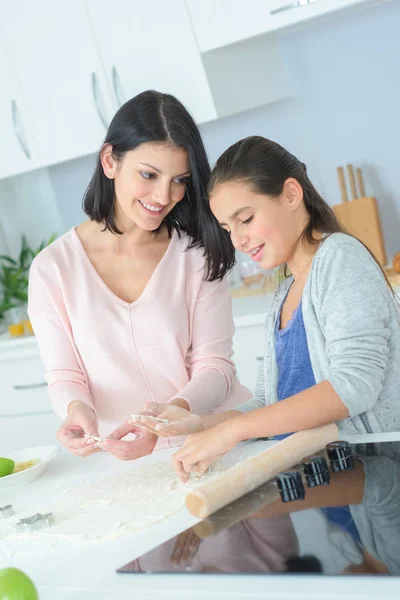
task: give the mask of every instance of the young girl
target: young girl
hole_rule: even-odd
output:
[[[89,219],[60,238],[35,259],[30,272],[29,312],[46,369],[50,396],[54,409],[64,420],[58,432],[58,439],[74,454],[87,455],[95,451],[96,438],[110,435],[105,448],[121,459],[133,459],[152,452],[158,437],[124,421],[147,401],[166,402],[201,413],[225,410],[249,398],[250,394],[237,380],[231,359],[233,326],[230,297],[224,276],[233,263],[233,255],[228,241],[211,212],[206,198],[210,169],[199,131],[190,115],[179,101],[170,95],[147,91],[127,102],[114,117],[101,150],[94,175],[85,194],[84,209]],[[139,435],[139,439],[131,441],[121,439],[131,432]]]
[[[172,407],[150,407],[163,417],[176,422],[156,427],[160,435],[200,432],[189,436],[183,448],[174,455],[174,462],[179,474],[185,479],[192,470],[204,471],[212,459],[230,450],[236,443],[250,438],[265,437],[283,438],[293,432],[336,422],[342,434],[400,431],[400,336],[399,309],[381,267],[361,242],[343,232],[330,208],[317,192],[308,177],[305,165],[279,145],[261,137],[254,136],[241,140],[229,148],[219,159],[212,174],[210,189],[211,209],[235,248],[248,254],[266,270],[285,264],[291,274],[268,299],[266,307],[265,352],[254,398],[226,414],[200,417]],[[154,421],[143,419],[150,427]]]

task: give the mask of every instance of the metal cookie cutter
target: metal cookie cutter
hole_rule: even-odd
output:
[[[0,507],[0,520],[8,518],[14,515],[14,511],[12,505],[7,505],[3,507]]]
[[[16,529],[21,532],[30,532],[38,530],[43,528],[50,527],[54,522],[53,513],[42,514],[38,513],[30,517],[21,519],[16,525]]]

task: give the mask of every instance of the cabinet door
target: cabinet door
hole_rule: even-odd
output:
[[[318,17],[326,15],[348,8],[354,5],[360,4],[370,0],[267,0],[268,9],[270,20],[269,22],[271,31],[293,25]]]
[[[0,73],[2,90],[0,96],[0,129],[1,133],[0,154],[0,179],[35,168],[38,163],[37,149],[34,145],[30,124],[22,97],[8,52],[8,49],[4,43],[2,31],[0,27]]]
[[[268,0],[230,0],[186,0],[196,36],[201,52],[205,52],[244,40],[268,31],[270,16],[268,6]]]
[[[254,392],[256,385],[259,366],[263,359],[265,338],[264,337],[264,329],[262,325],[254,325],[256,326],[242,327],[236,329],[233,339],[233,347],[234,353],[233,358],[240,382]]]
[[[44,375],[44,368],[39,357],[23,357],[18,360],[6,360],[0,362],[0,416],[15,415],[21,415],[27,413],[37,413],[51,410],[47,386]]]
[[[201,52],[205,52],[279,29],[358,4],[372,0],[245,0],[197,0],[186,0],[188,8]]]
[[[85,0],[102,60],[118,106],[144,90],[151,89],[175,95],[188,109],[197,122],[203,122],[217,118],[211,93],[200,55],[189,19],[184,0],[149,0],[145,2],[134,2],[130,0],[113,0],[111,12],[109,0]]]
[[[15,0],[3,4],[0,18],[4,26],[4,32],[27,105],[43,165],[48,165],[81,156],[98,150],[104,137],[106,128],[114,110],[111,104],[111,96],[104,79],[86,11],[82,0],[36,0],[32,2],[25,0]]]

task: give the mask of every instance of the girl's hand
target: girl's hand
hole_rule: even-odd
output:
[[[187,435],[197,432],[202,431],[204,427],[201,417],[179,406],[169,403],[150,403],[145,405],[144,410],[152,414],[150,415],[135,415],[130,419],[136,426],[144,427],[149,431],[161,437],[169,437]],[[156,420],[154,417],[161,419],[168,421],[164,423]]]
[[[96,452],[100,451],[94,440],[87,440],[84,436],[85,434],[90,436],[99,437],[98,428],[98,421],[95,412],[86,404],[80,401],[72,401],[68,408],[68,415],[58,430],[56,436],[57,438],[72,454],[85,457]]]
[[[230,451],[236,445],[237,441],[232,431],[231,423],[228,421],[206,430],[189,436],[186,440],[182,448],[175,453],[172,458],[174,468],[181,480],[184,482],[188,481],[190,473],[194,472],[198,474],[203,474],[214,460]]]
[[[133,460],[151,454],[158,440],[158,436],[153,434],[147,430],[127,421],[103,440],[103,448],[120,460]],[[126,440],[122,439],[129,434],[134,434],[137,439]]]

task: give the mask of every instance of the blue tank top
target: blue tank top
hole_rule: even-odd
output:
[[[315,380],[312,368],[303,318],[301,301],[293,313],[291,319],[284,329],[279,329],[282,306],[286,299],[286,297],[283,301],[278,314],[275,327],[275,350],[278,369],[278,379],[277,396],[279,401],[301,392],[315,385]],[[275,435],[275,439],[283,439],[292,434]]]
[[[282,307],[287,297],[285,297],[280,308],[275,325],[275,350],[278,369],[278,384],[277,393],[278,401],[283,400],[315,385],[316,383],[311,362],[302,312],[302,305],[301,301],[284,329],[279,328]],[[360,544],[360,537],[348,506],[339,506],[337,507],[327,507],[321,509],[327,518],[329,522],[338,526],[352,537],[354,541]],[[279,440],[289,437],[293,433],[289,433],[274,436]]]

